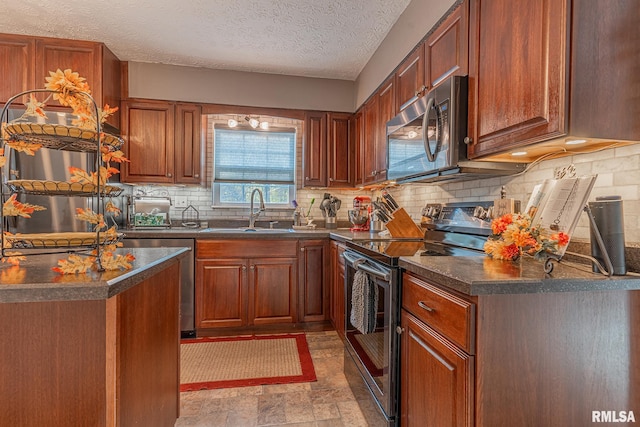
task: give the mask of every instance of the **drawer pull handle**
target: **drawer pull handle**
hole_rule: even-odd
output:
[[[423,301],[419,301],[418,304],[418,306],[429,312],[433,312],[434,310],[434,309],[426,305]]]

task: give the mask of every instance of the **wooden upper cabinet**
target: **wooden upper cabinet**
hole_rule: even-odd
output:
[[[120,61],[104,44],[95,42],[5,34],[0,34],[0,64],[3,78],[0,84],[0,102],[4,103],[12,96],[25,90],[43,89],[50,71],[70,69],[85,78],[91,89],[91,93],[99,108],[107,104],[112,107],[119,106],[121,89],[121,76]],[[120,126],[120,112],[115,112],[106,122],[118,129]],[[46,105],[53,106],[60,105],[51,98]],[[37,98],[44,101],[46,94],[39,94]]]
[[[567,117],[567,73],[569,1],[565,0],[517,1],[506,0],[475,0],[470,7],[469,86],[469,133],[473,138],[468,153],[471,159],[563,135],[566,131]]]
[[[327,184],[327,143],[326,135],[327,129],[327,115],[323,112],[308,112],[305,117],[305,138],[303,146],[303,186],[308,186],[325,187]]]
[[[121,182],[138,183],[198,184],[204,182],[202,170],[202,122],[200,105],[149,100],[129,100],[122,103],[123,113],[122,135],[125,140],[124,151],[130,162],[124,165],[121,178]]]
[[[469,30],[468,26],[469,10],[469,4],[467,0],[453,10],[432,33],[423,44],[424,48],[425,68],[424,82],[429,90],[436,86],[443,80],[452,75],[459,75],[463,76],[468,74],[468,50]]]
[[[202,110],[201,106],[193,104],[186,104],[178,103],[175,108],[175,182],[185,184],[198,184],[203,182],[201,170],[202,170],[202,130],[201,126],[202,118]]]
[[[174,183],[174,104],[161,101],[125,101],[123,105],[123,118],[122,135],[125,140],[124,149],[125,156],[131,161],[124,164],[121,173],[121,181],[126,182],[155,183]]]
[[[46,77],[49,77],[49,72],[54,72],[58,69],[64,70],[70,69],[85,78],[91,90],[91,94],[101,108],[100,101],[102,98],[102,88],[100,52],[99,45],[96,43],[83,41],[67,40],[63,42],[57,39],[36,39],[36,84],[38,88],[44,87]],[[50,100],[48,103],[52,105],[58,105],[57,101]]]
[[[364,122],[363,126],[362,147],[361,151],[362,155],[363,184],[366,185],[375,183],[386,180],[386,163],[387,159],[386,144],[386,123],[395,116],[396,107],[395,90],[395,75],[393,75],[382,84],[376,93],[371,96],[362,109],[363,118]]]
[[[387,160],[386,123],[396,115],[395,100],[395,76],[391,76],[382,86],[378,93],[378,120],[376,144],[376,181],[381,181],[386,179]]]
[[[377,145],[378,113],[378,106],[379,102],[377,96],[372,96],[364,106],[363,111],[364,122],[363,127],[362,149],[361,150],[362,154],[363,184],[368,184],[376,182],[377,175],[376,171]]]
[[[396,111],[399,113],[425,93],[426,89],[425,82],[425,76],[424,67],[425,63],[424,52],[424,45],[421,45],[411,53],[398,68],[396,72]]]
[[[327,144],[328,154],[327,158],[328,168],[328,187],[350,187],[354,185],[355,144],[351,142],[350,129],[353,115],[346,113],[329,113],[327,121]]]
[[[361,108],[353,117],[351,122],[350,137],[354,155],[354,163],[353,168],[354,172],[353,181],[353,185],[356,186],[363,184],[363,157],[364,135],[364,114]]]
[[[35,39],[22,36],[6,34],[0,34],[0,68],[2,77],[0,80],[0,102],[4,103],[13,96],[24,91],[35,88]],[[14,102],[26,102],[26,98],[22,100],[17,100]]]
[[[639,60],[640,32],[637,27],[640,20],[640,8],[636,0],[618,0],[614,2],[603,0],[572,0],[572,20],[570,125],[569,129],[571,136],[636,141],[640,141],[640,65]]]
[[[341,188],[353,186],[355,148],[350,137],[352,114],[346,113],[307,112],[305,118],[305,139],[303,145],[303,186],[320,187],[336,187]]]

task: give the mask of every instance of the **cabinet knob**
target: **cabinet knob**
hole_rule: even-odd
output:
[[[196,178],[199,178],[199,174],[194,174],[195,179]]]
[[[171,178],[172,176],[172,174],[171,173],[167,173],[167,177]]]
[[[242,271],[246,271],[247,269],[245,265],[242,266]]]
[[[253,270],[251,271],[255,270],[255,265],[251,265],[250,268],[250,270]]]
[[[305,180],[308,181],[310,180],[309,177],[305,177]]]
[[[400,326],[397,326],[396,328],[396,332],[399,336],[400,335],[406,330]]]
[[[331,182],[335,181],[334,180],[334,179],[330,177],[329,180]]]
[[[419,301],[418,304],[418,306],[425,310],[429,312],[433,312],[434,310],[434,309],[426,305],[423,301]]]
[[[304,252],[305,250],[305,248],[303,247],[299,249],[301,250],[299,251]]]
[[[464,138],[463,142],[467,145],[473,144],[471,143],[473,142],[472,138],[467,136],[467,137]]]

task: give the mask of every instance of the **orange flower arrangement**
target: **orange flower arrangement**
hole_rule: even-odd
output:
[[[484,245],[484,250],[492,259],[515,260],[524,254],[530,255],[539,260],[545,259],[545,253],[556,253],[560,247],[566,246],[569,242],[569,235],[563,232],[548,234],[543,228],[531,227],[531,216],[524,214],[507,214],[492,220],[492,234]]]

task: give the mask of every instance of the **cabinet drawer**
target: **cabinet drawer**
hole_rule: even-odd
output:
[[[454,295],[413,276],[405,273],[403,277],[402,307],[445,337],[458,345],[470,354],[474,353],[475,305]]]
[[[273,240],[269,239],[261,240],[233,239],[227,240],[196,240],[196,258],[203,259],[234,258],[251,258],[264,257],[268,258],[293,257],[297,257],[297,240],[293,239],[281,240]]]

